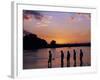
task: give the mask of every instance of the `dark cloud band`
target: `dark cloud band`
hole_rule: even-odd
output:
[[[23,15],[25,19],[28,19],[28,15],[31,15],[35,17],[35,19],[40,20],[42,19],[43,15],[44,14],[42,14],[38,11],[25,10],[23,10]]]

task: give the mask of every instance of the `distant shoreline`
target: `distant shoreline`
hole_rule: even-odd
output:
[[[35,50],[47,48],[57,48],[66,47],[70,47],[68,48],[73,47],[90,47],[91,45],[91,43],[75,43],[71,44],[58,44],[52,45],[48,44],[46,47],[42,47],[31,49],[28,50]]]
[[[50,44],[46,47],[43,48],[54,48],[67,47],[84,47],[82,46],[86,47],[84,46],[90,47],[91,45],[91,43],[76,43],[72,44],[60,44],[50,45]]]

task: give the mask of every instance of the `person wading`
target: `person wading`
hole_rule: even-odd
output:
[[[48,64],[48,68],[51,68],[52,66],[52,55],[51,51],[49,51],[49,55]]]
[[[80,66],[84,65],[83,64],[83,52],[81,48],[80,50]]]
[[[71,52],[67,51],[67,67],[70,67],[70,53]]]
[[[76,53],[75,48],[73,51],[74,55],[73,56],[74,62],[74,66],[76,66]]]
[[[64,65],[64,54],[62,50],[61,51],[61,67],[65,66]]]

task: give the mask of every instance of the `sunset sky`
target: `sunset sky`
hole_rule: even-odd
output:
[[[38,11],[24,10],[23,13],[23,27],[24,31],[29,32],[35,34],[39,37],[46,40],[49,43],[53,40],[57,41],[55,42],[60,44],[65,43],[79,43],[90,42],[91,20],[91,14],[89,13],[85,13],[69,12],[63,12],[47,11]]]

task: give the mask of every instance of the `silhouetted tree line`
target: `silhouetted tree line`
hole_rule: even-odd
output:
[[[48,43],[43,39],[36,37],[38,36],[34,34],[30,34],[23,37],[23,47],[25,50],[29,50],[34,49],[43,48],[47,47]]]
[[[49,45],[46,41],[46,40],[40,38],[35,34],[30,33],[24,36],[23,37],[23,46],[24,50],[31,50],[43,48],[51,48],[64,47],[72,47],[85,46],[89,46],[92,44],[88,43],[81,43],[67,44],[56,44],[56,41],[54,40],[51,41]]]

